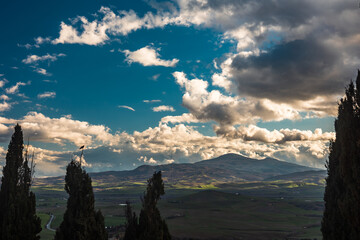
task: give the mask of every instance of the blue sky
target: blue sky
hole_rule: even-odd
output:
[[[66,165],[79,146],[86,145],[85,163],[89,171],[94,171],[131,169],[142,164],[163,164],[177,162],[192,162],[215,157],[228,152],[234,152],[260,159],[267,156],[304,165],[323,168],[327,155],[328,141],[334,137],[333,122],[337,109],[337,101],[342,97],[345,85],[354,77],[359,64],[359,31],[356,23],[359,19],[356,3],[344,3],[340,0],[291,2],[283,0],[270,1],[232,1],[206,0],[140,1],[67,1],[5,2],[0,9],[0,22],[2,30],[0,64],[0,125],[1,155],[5,154],[14,124],[20,123],[36,155],[39,176],[62,175]]]

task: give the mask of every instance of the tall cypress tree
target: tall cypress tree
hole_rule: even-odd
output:
[[[56,231],[55,240],[106,240],[108,239],[103,216],[100,210],[95,211],[94,205],[95,201],[90,177],[82,167],[80,163],[73,160],[68,164],[65,179],[65,189],[69,196],[67,203],[67,208],[64,214],[63,221],[60,226]]]
[[[324,196],[325,206],[321,229],[323,234],[323,239],[328,240],[342,240],[360,239],[360,70],[356,80],[356,89],[352,81],[347,88],[345,97],[340,102],[338,109],[338,117],[335,121],[336,140],[331,142],[329,159],[327,163],[328,176],[326,180],[326,187]]]
[[[0,195],[0,239],[5,240],[9,239],[14,240],[18,240],[27,239],[32,240],[39,239],[38,233],[41,231],[41,223],[40,218],[36,216],[36,202],[34,193],[30,191],[30,189],[32,178],[32,169],[29,168],[27,158],[24,161],[23,152],[23,134],[20,125],[15,125],[15,131],[8,147],[8,151],[6,157],[6,164],[3,170],[3,174]]]
[[[127,201],[126,204],[125,212],[126,220],[125,228],[126,228],[123,240],[136,240],[138,237],[138,220],[136,215],[135,212],[133,212],[130,202]]]
[[[124,240],[171,240],[171,236],[168,229],[167,225],[164,219],[161,218],[160,212],[157,206],[157,202],[160,200],[161,196],[165,194],[164,188],[164,184],[161,175],[161,171],[154,173],[152,177],[148,181],[146,192],[142,198],[142,207],[139,218],[139,222],[137,222],[137,218],[131,207],[127,201],[127,206],[125,210],[125,214],[127,219]]]
[[[148,181],[147,189],[142,200],[142,207],[139,218],[139,240],[170,240],[171,238],[167,225],[164,219],[161,218],[160,212],[157,206],[157,202],[160,200],[161,196],[165,194],[164,188],[164,184],[162,178],[161,171],[154,173],[152,177]]]

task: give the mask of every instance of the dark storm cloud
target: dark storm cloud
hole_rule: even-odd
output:
[[[318,95],[335,94],[343,89],[346,76],[346,70],[350,70],[343,63],[337,52],[333,49],[320,43],[314,39],[306,39],[302,40],[297,40],[275,46],[269,53],[264,53],[258,56],[252,56],[245,58],[238,56],[234,58],[231,66],[233,75],[238,87],[239,93],[256,97],[282,101],[293,100],[308,100],[313,98]],[[348,79],[352,76],[347,74]]]
[[[321,0],[316,1],[260,0],[226,0],[190,1],[186,4],[179,0],[188,11],[199,12],[208,12],[209,20],[203,24],[207,26],[214,26],[223,30],[226,38],[235,39],[238,43],[237,53],[230,57],[232,61],[231,65],[222,66],[223,75],[236,85],[240,96],[248,96],[258,98],[264,98],[283,103],[291,103],[294,108],[303,111],[312,111],[333,115],[335,107],[336,96],[343,94],[344,86],[350,81],[360,64],[360,30],[358,26],[360,19],[358,4],[352,1],[333,0],[329,1]],[[308,102],[302,105],[300,101],[313,100],[319,97],[324,100],[323,103],[331,101],[332,106],[319,105],[320,100],[313,106]]]

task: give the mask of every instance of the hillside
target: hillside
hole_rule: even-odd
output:
[[[270,158],[266,158],[262,160],[258,160],[246,157],[236,154],[227,154],[216,158],[193,163],[172,164],[152,166],[150,165],[143,165],[133,170],[125,171],[111,171],[94,173],[90,173],[93,181],[94,190],[99,190],[132,185],[141,185],[145,184],[147,179],[152,175],[154,171],[162,171],[164,180],[168,186],[177,187],[185,187],[204,186],[211,185],[215,183],[236,182],[243,181],[261,181],[273,177],[299,172],[311,171],[315,169],[307,167],[285,162]],[[34,183],[34,188],[41,188],[54,189],[63,188],[64,177],[56,177],[37,179]]]
[[[327,175],[327,171],[325,170],[312,170],[310,171],[298,172],[282,175],[271,177],[264,180],[269,181],[280,181],[278,180],[291,181],[298,182],[300,181],[310,183],[320,183],[324,184],[325,183],[325,179]]]

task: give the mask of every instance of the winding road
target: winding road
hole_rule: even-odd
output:
[[[50,218],[48,222],[45,227],[47,227],[45,228],[51,231],[56,231],[56,230],[51,228],[51,224],[54,218],[55,218],[53,214],[49,214],[50,216]]]

